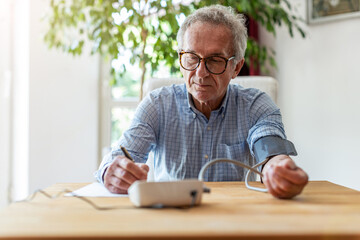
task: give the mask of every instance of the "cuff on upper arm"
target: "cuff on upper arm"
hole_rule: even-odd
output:
[[[254,151],[255,157],[259,162],[262,161],[271,156],[283,154],[296,156],[297,154],[295,147],[293,143],[285,139],[283,139],[277,136],[268,136],[261,138],[254,143]]]

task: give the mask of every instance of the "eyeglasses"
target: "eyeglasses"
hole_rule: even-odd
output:
[[[180,59],[180,66],[186,70],[191,71],[197,69],[200,64],[201,61],[204,60],[205,66],[208,71],[213,74],[218,75],[224,73],[226,69],[228,62],[229,61],[235,58],[235,56],[233,56],[227,59],[227,58],[219,56],[211,56],[206,58],[202,58],[196,54],[191,52],[188,52],[182,51],[179,53]]]

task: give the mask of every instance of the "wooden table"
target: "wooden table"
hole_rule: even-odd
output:
[[[0,211],[0,239],[290,239],[360,239],[360,192],[324,181],[316,181],[309,183],[301,195],[292,200],[278,200],[268,194],[247,190],[243,182],[228,182],[206,183],[211,189],[211,194],[204,194],[202,205],[188,209],[175,209],[171,208],[163,209],[142,209],[133,207],[128,198],[91,198],[95,203],[102,206],[117,206],[119,209],[99,211],[79,199],[71,197],[60,197],[52,200],[40,195],[30,202],[15,203]],[[87,184],[57,184],[45,190],[53,195],[64,189],[75,190]],[[252,185],[260,185],[259,182]]]

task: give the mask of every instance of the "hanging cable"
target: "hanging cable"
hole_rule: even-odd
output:
[[[245,179],[245,184],[247,188],[253,190],[263,192],[267,192],[267,189],[265,188],[261,188],[250,186],[248,182],[249,180],[250,172],[253,172],[263,177],[263,174],[259,171],[256,168],[266,163],[268,159],[266,159],[263,161],[251,167],[245,164],[235,160],[227,159],[223,158],[219,158],[210,161],[204,165],[203,166],[200,171],[198,176],[198,180],[200,181],[204,181],[204,175],[207,169],[212,165],[216,163],[222,162],[226,162],[234,164],[244,168],[248,169]]]

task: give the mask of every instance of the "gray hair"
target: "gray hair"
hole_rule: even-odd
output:
[[[228,28],[229,28],[232,34],[232,44],[235,56],[238,61],[244,57],[247,44],[247,29],[245,25],[245,18],[243,14],[236,14],[232,7],[227,7],[220,5],[212,5],[212,6],[200,8],[193,13],[187,17],[181,26],[177,34],[178,50],[182,50],[183,45],[183,41],[186,30],[192,25],[197,22],[201,22],[208,23],[216,25],[223,25]]]

